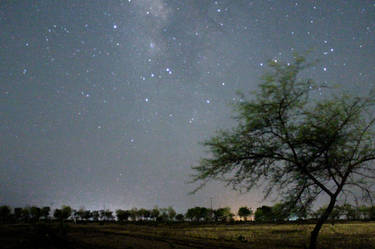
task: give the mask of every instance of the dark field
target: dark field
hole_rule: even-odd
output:
[[[133,249],[168,248],[184,249],[205,248],[240,248],[269,249],[275,248],[282,249],[290,249],[305,248],[308,243],[309,233],[314,225],[303,224],[265,225],[238,224],[234,225],[192,225],[186,224],[164,225],[142,225],[128,224],[124,225],[112,224],[101,225],[97,224],[84,224],[80,225],[66,224],[63,231],[57,224],[41,224],[37,225],[0,225],[0,248],[8,249],[37,248],[69,248],[86,249],[112,248]],[[375,249],[375,222],[370,222],[339,224],[332,225],[328,224],[323,227],[319,238],[320,248],[333,249]]]

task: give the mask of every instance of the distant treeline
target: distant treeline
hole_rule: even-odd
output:
[[[163,208],[154,207],[153,209],[135,208],[128,210],[119,209],[114,212],[108,209],[104,210],[89,210],[82,208],[77,210],[73,209],[69,206],[63,206],[52,211],[50,207],[36,207],[38,206],[12,208],[6,205],[0,206],[0,223],[34,223],[42,221],[48,222],[53,221],[58,221],[63,222],[67,220],[77,223],[96,222],[117,222],[121,223],[130,222],[155,222],[159,223],[178,222],[230,222],[236,220],[263,222],[283,222],[293,220],[305,220],[318,219],[326,208],[324,206],[314,211],[310,211],[306,209],[297,211],[290,209],[286,204],[278,203],[273,206],[262,206],[256,209],[254,213],[251,208],[245,207],[239,208],[236,216],[229,207],[214,209],[203,207],[196,207],[188,209],[185,214],[180,213],[176,213],[173,207]],[[334,208],[329,220],[375,220],[375,206],[363,206],[355,207],[349,204],[345,204]]]

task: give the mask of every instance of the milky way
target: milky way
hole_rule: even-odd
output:
[[[208,206],[212,196],[215,208],[229,205],[234,208],[243,205],[255,207],[261,205],[261,190],[241,195],[214,182],[193,196],[188,194],[196,186],[188,183],[192,165],[196,165],[201,157],[206,155],[204,149],[199,143],[212,136],[217,129],[230,127],[233,123],[230,105],[236,99],[236,90],[247,92],[255,89],[269,59],[289,61],[293,53],[311,50],[307,58],[320,61],[303,75],[355,93],[362,93],[375,84],[375,1],[354,0],[348,1],[247,1],[170,0],[81,1],[6,1],[0,3],[0,202],[14,206],[67,204],[77,208],[83,206],[90,209],[172,206],[181,211],[194,206]]]

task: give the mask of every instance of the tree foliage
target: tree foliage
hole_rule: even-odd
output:
[[[254,217],[255,221],[260,222],[272,222],[273,220],[273,218],[272,207],[264,205],[256,209],[255,214],[254,212]]]
[[[11,212],[11,208],[9,206],[3,205],[1,206],[0,207],[0,223],[6,223],[9,219]]]
[[[343,93],[336,93],[333,89],[325,88],[324,97],[315,93],[320,86],[309,80],[299,79],[298,74],[309,65],[302,56],[296,55],[294,63],[288,64],[269,62],[271,71],[265,74],[254,99],[247,99],[243,94],[235,107],[237,126],[230,130],[223,130],[202,144],[212,153],[210,157],[202,159],[199,165],[193,168],[196,173],[192,181],[201,182],[202,186],[211,179],[224,181],[235,188],[250,190],[264,182],[265,198],[276,191],[282,200],[293,208],[304,209],[309,206],[323,193],[330,198],[329,204],[312,233],[310,248],[315,248],[318,232],[332,211],[338,198],[360,192],[369,200],[374,189],[375,170],[371,161],[375,160],[375,146],[374,117],[375,91],[364,97],[356,97]]]
[[[240,207],[238,211],[238,215],[242,218],[244,218],[246,221],[247,217],[248,217],[252,214],[252,210],[247,207],[243,206],[245,207]]]

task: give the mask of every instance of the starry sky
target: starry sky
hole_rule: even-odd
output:
[[[356,93],[364,92],[375,84],[375,0],[301,0],[297,1],[251,0],[65,0],[0,0],[0,203],[14,206],[39,205],[85,207],[90,209],[143,207],[147,208],[172,206],[179,212],[195,206],[209,206],[212,197],[214,208],[230,206],[235,210],[242,205],[256,207],[262,204],[262,190],[240,194],[229,189],[220,183],[211,183],[194,195],[187,194],[197,186],[188,182],[192,173],[191,166],[196,165],[201,157],[207,156],[205,149],[199,143],[213,135],[217,129],[228,128],[234,124],[230,104],[236,101],[236,90],[247,92],[256,89],[269,59],[288,61],[293,53],[312,50],[308,57],[320,61],[304,74],[320,82],[335,85]]]

